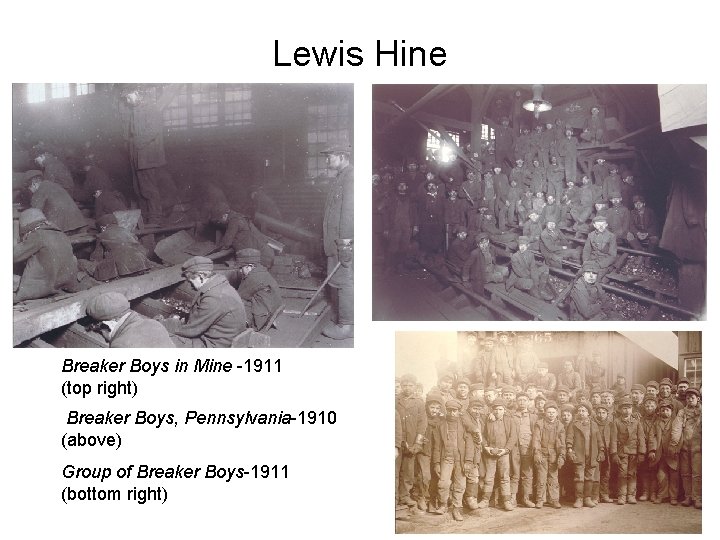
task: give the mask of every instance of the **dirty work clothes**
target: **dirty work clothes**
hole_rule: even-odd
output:
[[[144,317],[131,310],[126,319],[116,328],[115,332],[111,335],[109,344],[110,348],[174,348],[175,346],[171,340],[167,330],[163,326],[160,322],[150,319]]]
[[[110,191],[103,191],[95,200],[94,215],[96,219],[108,214],[114,213],[116,211],[120,211],[127,210],[128,208],[124,198],[120,192],[112,190]]]
[[[240,296],[245,304],[246,312],[249,312],[249,322],[255,329],[259,329],[263,327],[270,315],[281,306],[282,300],[278,284],[274,278],[263,265],[256,265],[247,276],[243,278],[238,288],[238,292]]]
[[[45,223],[27,234],[21,243],[15,246],[13,252],[13,263],[27,261],[16,293],[14,298],[14,302],[30,299],[43,298],[58,292],[64,288],[72,288],[76,284],[77,264],[70,241],[65,234],[57,229],[54,225]]]
[[[95,280],[106,281],[122,276],[129,275],[148,270],[154,267],[146,255],[146,251],[132,232],[114,223],[96,236],[97,246],[90,258],[98,264],[94,273]]]
[[[171,319],[163,321],[163,325],[172,333],[171,338],[177,347],[190,348],[226,348],[231,347],[233,339],[246,329],[247,321],[245,309],[241,299],[236,290],[230,285],[225,277],[218,275],[212,275],[208,281],[197,291],[190,308],[190,312],[185,323],[178,324],[177,320]]]
[[[86,221],[74,200],[62,186],[53,182],[47,181],[41,181],[37,190],[32,196],[30,205],[34,208],[40,209],[44,214],[48,220],[58,226],[61,231],[66,232],[72,231],[80,228],[86,225]]]
[[[76,195],[76,191],[74,181],[68,167],[58,158],[54,156],[47,156],[43,164],[43,178],[47,181],[53,182],[59,185],[72,197]]]

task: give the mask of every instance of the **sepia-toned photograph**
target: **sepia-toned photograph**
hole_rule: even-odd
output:
[[[544,332],[428,331],[395,333],[395,483],[396,533],[702,533],[702,332]]]
[[[354,347],[353,84],[251,84],[17,83],[12,86],[13,340],[14,347],[171,347],[194,348],[292,347]]]
[[[707,241],[707,87],[703,85],[546,84],[508,85],[373,85],[373,320],[546,320],[690,321],[706,319]]]

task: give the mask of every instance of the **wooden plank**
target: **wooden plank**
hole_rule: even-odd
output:
[[[470,132],[473,130],[472,123],[456,119],[423,112],[422,111],[415,113],[414,117],[422,121],[438,124],[455,129]],[[373,110],[377,112],[393,115],[400,115],[401,113],[391,105],[378,101],[373,101]]]
[[[13,345],[17,345],[51,330],[70,324],[86,315],[86,303],[99,294],[107,292],[120,292],[131,300],[177,283],[183,280],[181,273],[181,264],[164,269],[158,270],[142,275],[119,279],[109,283],[105,283],[84,291],[68,296],[57,301],[21,312],[14,312],[13,339]]]

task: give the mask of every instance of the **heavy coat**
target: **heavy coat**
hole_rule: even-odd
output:
[[[97,280],[105,281],[119,277],[145,271],[151,269],[152,265],[146,255],[146,249],[130,231],[116,224],[112,224],[96,236],[96,248],[91,257],[92,260],[98,262],[94,275]]]
[[[425,403],[422,399],[415,397],[404,398],[401,394],[396,399],[395,407],[400,417],[402,428],[402,440],[411,446],[416,442],[418,435],[425,435],[427,430],[428,422]]]
[[[568,455],[572,449],[575,456],[574,464],[582,464],[586,463],[585,457],[587,451],[589,454],[589,462],[591,467],[600,461],[604,461],[606,452],[597,424],[593,420],[589,419],[590,432],[589,441],[589,449],[585,445],[586,441],[580,426],[579,428],[580,420],[574,420],[566,431],[566,444]]]
[[[95,199],[94,214],[96,220],[103,216],[118,211],[127,210],[128,208],[124,198],[120,192],[112,190],[110,191],[104,191]]]
[[[164,324],[170,332],[182,338],[191,338],[191,343],[187,340],[181,340],[185,346],[203,348],[231,347],[233,339],[246,329],[247,321],[245,309],[242,301],[236,290],[230,285],[225,277],[218,275],[212,275],[208,281],[197,291],[191,305],[190,312],[185,323],[178,325],[166,321]]]
[[[326,256],[331,257],[337,257],[337,247],[335,241],[339,239],[354,239],[354,206],[353,202],[354,190],[354,169],[352,165],[348,165],[338,173],[334,183],[332,183],[326,200],[323,222],[323,243]]]
[[[20,282],[16,297],[16,301],[46,297],[58,291],[75,280],[77,271],[77,261],[73,253],[72,245],[66,235],[51,224],[46,223],[28,233],[20,244],[15,245],[13,251],[13,263],[27,261]]]
[[[672,452],[670,447],[673,419],[672,417],[668,419],[657,418],[655,422],[649,440],[648,451],[656,451],[655,459],[650,461],[650,466],[653,467],[660,463],[663,458],[671,469],[677,470],[679,465],[678,452]]]
[[[450,225],[449,233],[453,234],[453,226],[458,225],[467,226],[467,215],[470,208],[468,202],[464,199],[455,199],[454,201],[450,199],[446,199],[444,202],[444,218],[446,224]]]
[[[647,450],[645,434],[641,422],[637,419],[631,416],[629,420],[625,421],[619,417],[616,417],[611,424],[610,454],[627,455],[645,454]]]
[[[237,290],[241,298],[246,304],[246,311],[250,311],[249,321],[255,329],[261,328],[273,312],[280,307],[282,303],[282,299],[278,285],[275,279],[264,266],[257,264],[248,275],[243,278]]]
[[[133,311],[131,311],[129,315],[116,329],[110,339],[109,348],[174,348],[175,344],[171,340],[167,331],[161,323],[152,319],[148,319]]]
[[[463,281],[468,281],[472,282],[474,292],[481,292],[484,288],[486,281],[486,268],[488,263],[481,249],[478,247],[471,251],[469,256],[465,261],[462,267],[462,277]]]
[[[45,159],[43,166],[44,171],[43,176],[44,180],[56,183],[62,187],[71,196],[75,194],[75,185],[71,174],[67,166],[58,158],[54,156],[50,156]]]
[[[602,287],[598,282],[592,285],[585,282],[584,279],[578,279],[574,284],[570,294],[571,298],[571,311],[574,316],[572,320],[593,320],[599,317],[604,311],[607,300],[607,296]]]
[[[86,221],[74,200],[62,186],[53,182],[45,181],[41,181],[37,190],[32,196],[30,206],[41,210],[49,221],[58,226],[62,231],[67,232],[80,228],[86,225]]]
[[[498,419],[492,420],[488,419],[485,425],[485,430],[483,434],[483,445],[493,448],[506,448],[511,452],[517,447],[518,441],[517,429],[515,421],[507,410],[502,419]],[[491,428],[499,422],[502,422],[504,428],[506,440],[505,445],[502,445],[500,441],[495,438],[495,434]]]
[[[626,239],[630,226],[630,210],[626,207],[621,205],[619,206],[614,206],[608,209],[607,215],[608,223],[608,229],[618,238],[622,240]]]
[[[613,233],[606,229],[602,234],[596,230],[590,232],[583,248],[583,256],[582,254],[583,263],[592,260],[597,262],[601,268],[607,268],[616,262],[617,256],[617,242],[616,237]]]
[[[547,262],[561,263],[563,258],[568,256],[568,249],[563,249],[563,247],[568,247],[570,243],[563,233],[557,228],[552,232],[547,228],[542,231],[540,238],[540,251]]]
[[[447,454],[449,437],[448,430],[448,422],[445,420],[440,422],[436,429],[431,432],[432,464],[438,464],[444,461],[446,457],[454,457]],[[473,438],[470,432],[466,430],[462,420],[458,417],[457,422],[457,438],[455,446],[457,447],[460,457],[460,462],[473,462],[475,455],[475,446]]]
[[[543,437],[547,426],[552,424],[547,419],[541,418],[535,423],[533,430],[532,447],[535,456],[541,455],[547,458],[549,463],[556,463],[559,456],[562,456],[565,460],[566,450],[565,430],[563,424],[557,419],[553,423],[556,427],[555,439],[551,441],[546,441],[545,446],[543,443]]]
[[[642,213],[634,208],[631,212],[629,230],[633,235],[637,236],[638,232],[643,233],[647,233],[649,237],[658,237],[658,226],[656,217],[654,211],[648,207],[644,207]]]

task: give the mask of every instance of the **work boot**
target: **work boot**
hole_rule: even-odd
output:
[[[597,505],[592,499],[593,484],[590,482],[585,482],[584,485],[584,492],[583,490],[584,495],[583,504],[586,507],[593,508]]]
[[[349,325],[331,324],[323,329],[322,334],[325,336],[335,340],[341,340],[348,339],[354,337],[354,325]]]
[[[697,509],[702,509],[701,498],[700,500],[699,498],[694,501],[694,507]]]
[[[585,497],[583,500],[583,506],[591,508],[594,508],[596,505],[597,504],[593,501],[591,497]]]
[[[581,482],[575,482],[575,501],[573,505],[574,508],[580,508],[583,506],[584,486],[584,482],[580,481]]]
[[[529,508],[533,508],[534,506],[534,504],[527,495],[523,498],[522,505],[525,507]]]
[[[603,503],[611,503],[614,501],[606,494],[604,494],[600,496],[600,502]]]
[[[653,503],[657,503],[658,501],[658,497],[656,493],[652,493],[650,496],[649,500]]]
[[[473,510],[479,509],[478,508],[478,502],[476,497],[468,497],[465,501],[465,505],[468,509]]]
[[[628,505],[629,504],[637,504],[637,502],[636,498],[634,494],[629,494],[627,498]]]
[[[452,516],[454,520],[458,521],[462,521],[464,520],[463,515],[460,508],[456,507],[452,507]]]
[[[646,492],[643,491],[637,499],[639,501],[644,502],[648,500],[648,496]]]
[[[436,514],[442,515],[446,514],[448,509],[446,505],[442,505],[436,509]]]
[[[561,505],[559,501],[560,500],[553,500],[555,501],[551,501],[551,505],[552,505],[554,509],[561,509]]]
[[[678,500],[676,499],[671,499],[670,502],[671,505],[676,506],[678,505]]]
[[[478,508],[481,509],[488,508],[489,504],[489,500],[491,496],[491,492],[483,492],[481,499],[478,504]]]
[[[617,504],[620,505],[625,505],[626,503],[625,496],[623,495],[619,495],[617,500]]]
[[[421,498],[417,501],[418,509],[424,512],[427,511],[428,507],[426,500],[423,498]]]
[[[542,509],[544,504],[544,501],[539,500],[539,501],[535,503],[535,508],[540,509]]]
[[[428,506],[427,511],[430,513],[436,513],[437,509],[437,507],[435,503],[435,501],[431,500],[428,504]]]
[[[688,507],[692,505],[692,502],[690,497],[687,497],[681,502],[682,506]]]
[[[543,300],[548,301],[552,301],[555,297],[554,293],[549,292],[546,283],[546,285],[540,288],[539,290],[540,296]]]
[[[515,508],[510,500],[505,500],[503,504],[503,509],[506,511],[513,511],[514,509]]]

